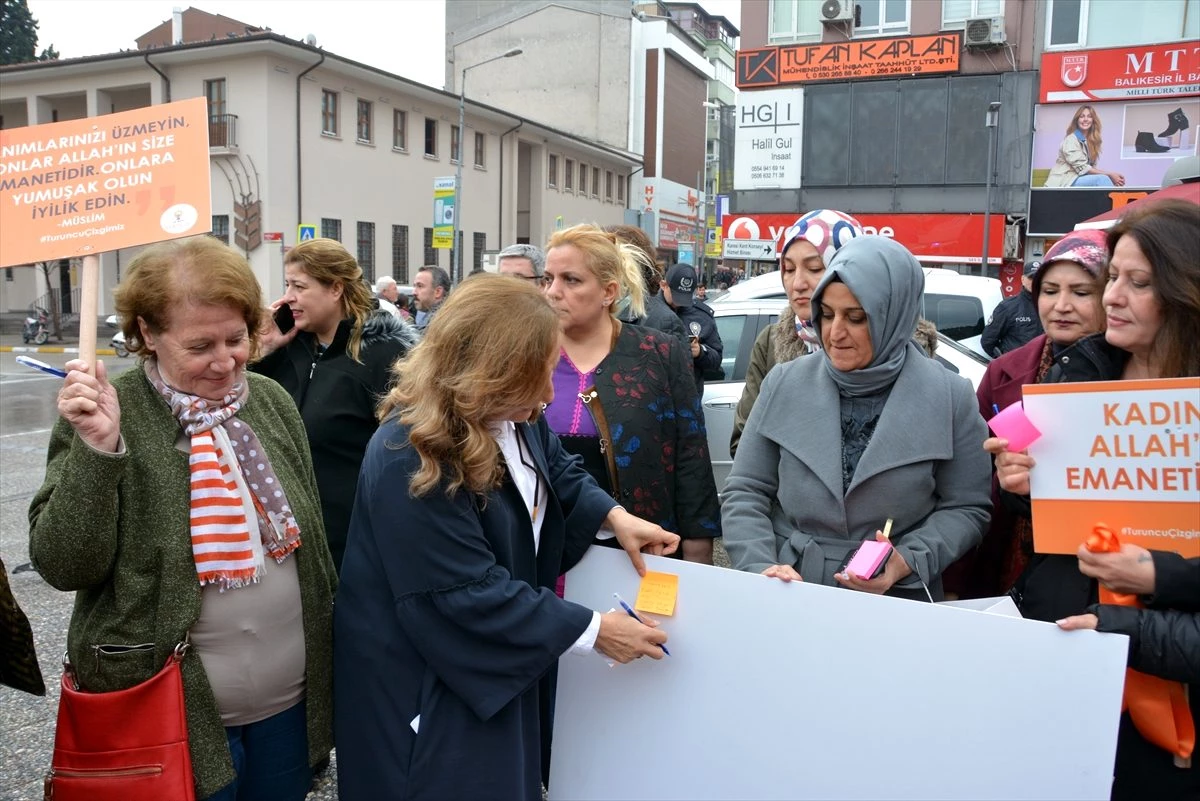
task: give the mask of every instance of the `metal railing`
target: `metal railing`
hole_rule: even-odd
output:
[[[237,115],[231,114],[210,115],[209,122],[209,140],[210,148],[232,149],[237,147]]]

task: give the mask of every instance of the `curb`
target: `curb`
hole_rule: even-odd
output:
[[[0,346],[0,352],[23,353],[68,354],[79,354],[79,347],[44,346],[36,346],[32,347],[18,346]],[[96,355],[101,356],[116,356],[116,351],[111,348],[96,348]]]

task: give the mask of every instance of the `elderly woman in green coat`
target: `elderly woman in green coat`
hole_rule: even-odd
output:
[[[197,798],[302,801],[310,787],[313,767],[326,758],[332,746],[331,611],[336,578],[326,541],[305,430],[292,399],[274,382],[244,371],[266,317],[260,287],[244,257],[209,236],[156,245],[136,256],[115,296],[130,351],[141,355],[140,364],[109,381],[103,363],[68,362],[49,450],[46,477],[31,506],[30,554],[38,571],[52,586],[77,593],[68,635],[68,654],[81,689],[99,693],[131,687],[154,676],[181,640],[192,643],[181,664],[192,764]]]

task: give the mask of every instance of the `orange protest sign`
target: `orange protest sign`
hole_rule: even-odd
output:
[[[203,97],[112,114],[0,131],[0,267],[93,254],[211,231],[207,104]]]
[[[1188,557],[1200,556],[1200,417],[1200,378],[1031,385],[1023,388],[1025,413],[1043,435],[1028,448],[1037,465],[1030,473],[1035,552],[1073,554],[1101,522],[1126,542],[1152,549],[1178,552]]]
[[[648,571],[642,579],[638,595],[635,604],[635,609],[652,614],[668,616],[673,616],[677,596],[679,575]]]

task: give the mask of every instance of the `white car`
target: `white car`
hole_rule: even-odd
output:
[[[1004,299],[1000,281],[992,278],[964,275],[942,268],[925,268],[925,288],[921,316],[933,322],[941,333],[954,340],[962,342],[980,354],[985,355],[979,339],[995,308]],[[722,304],[754,300],[778,300],[780,309],[786,305],[787,300],[780,273],[776,270],[740,282],[709,303],[715,311]]]
[[[711,461],[718,490],[722,490],[732,463],[729,446],[736,407],[742,395],[751,353],[755,340],[763,328],[776,323],[787,302],[783,294],[778,298],[740,300],[724,297],[711,303],[717,329],[723,343],[722,378],[706,377],[702,399]],[[970,380],[973,387],[977,388],[983,376],[989,359],[939,330],[936,357],[944,366]],[[770,274],[782,293],[778,272]]]

